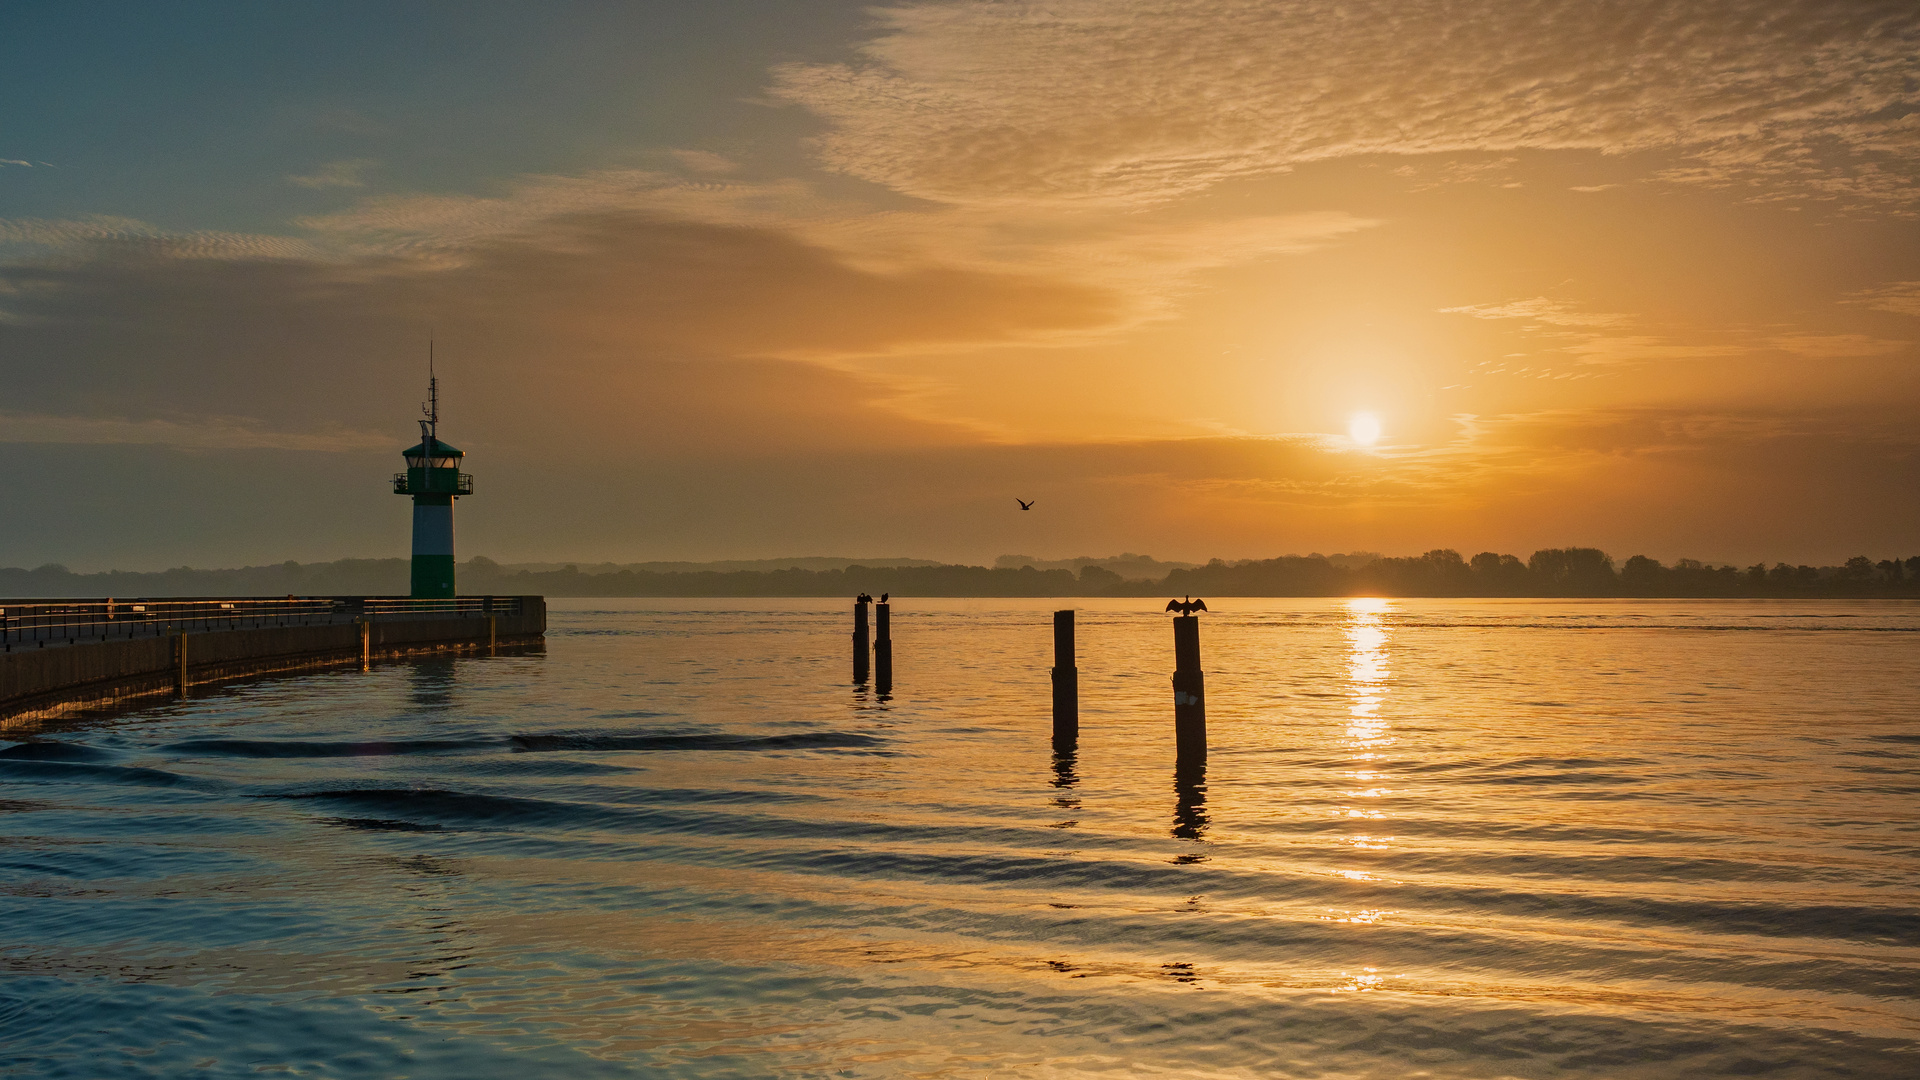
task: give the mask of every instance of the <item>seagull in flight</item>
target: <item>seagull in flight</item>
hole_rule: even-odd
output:
[[[1019,503],[1022,510],[1031,510],[1036,500],[1031,501],[1025,500],[1021,500],[1016,497],[1016,502]]]

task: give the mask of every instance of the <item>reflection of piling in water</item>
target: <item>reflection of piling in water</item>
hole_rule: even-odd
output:
[[[1071,610],[1055,611],[1053,624],[1055,660],[1052,670],[1053,743],[1056,750],[1070,752],[1077,742],[1078,726],[1078,677],[1075,648],[1075,612]]]
[[[1053,787],[1070,790],[1078,784],[1079,778],[1076,771],[1077,755],[1073,749],[1056,747],[1052,763],[1054,778],[1051,783]]]
[[[853,639],[853,681],[857,684],[866,682],[869,676],[869,660],[870,648],[867,598],[864,594],[855,601]]]
[[[1176,766],[1175,777],[1176,804],[1172,836],[1179,839],[1199,840],[1204,838],[1208,823],[1205,800],[1206,764],[1203,754],[1198,761],[1184,759]]]
[[[1176,668],[1172,678],[1175,702],[1176,756],[1180,762],[1195,762],[1203,767],[1207,752],[1207,741],[1203,675],[1200,656],[1199,620],[1194,614],[1177,615],[1173,620],[1176,660]]]
[[[892,674],[890,628],[890,603],[879,602],[874,605],[875,621],[875,637],[873,647],[875,682],[876,692],[883,695],[889,694],[891,690]]]

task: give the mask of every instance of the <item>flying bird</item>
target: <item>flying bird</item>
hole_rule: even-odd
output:
[[[1169,601],[1165,610],[1171,612],[1178,612],[1183,615],[1189,615],[1197,611],[1204,611],[1209,610],[1203,600],[1189,598],[1182,601]]]
[[[1021,500],[1016,497],[1016,502],[1019,503],[1022,510],[1030,510],[1036,500],[1033,501]]]

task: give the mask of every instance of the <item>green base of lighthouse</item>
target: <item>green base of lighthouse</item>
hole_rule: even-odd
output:
[[[454,555],[414,555],[411,566],[411,597],[416,599],[427,598],[452,598],[456,597]]]

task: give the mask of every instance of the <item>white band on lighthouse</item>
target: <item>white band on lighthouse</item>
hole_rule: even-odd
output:
[[[453,505],[450,501],[439,505],[415,503],[413,510],[413,530],[412,553],[416,555],[439,555],[452,556],[455,550],[454,543]]]

